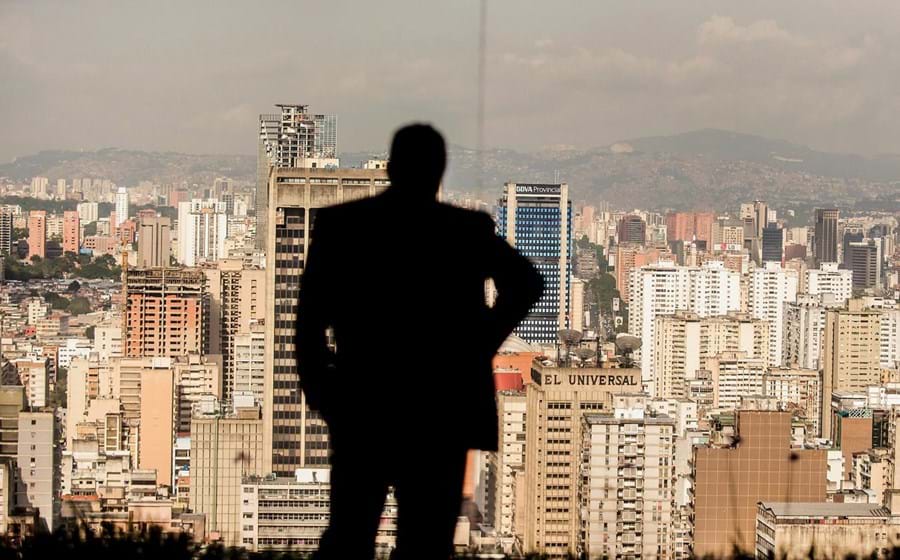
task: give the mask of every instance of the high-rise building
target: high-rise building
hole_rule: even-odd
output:
[[[838,231],[839,209],[816,209],[815,214],[815,226],[814,235],[815,257],[817,263],[830,262],[838,262]]]
[[[784,252],[784,232],[783,228],[773,223],[765,226],[762,231],[761,248],[762,262],[783,262]]]
[[[231,395],[253,395],[255,402],[262,403],[264,398],[265,390],[265,364],[266,352],[265,341],[266,337],[264,324],[258,323],[250,326],[248,330],[238,332],[233,339],[231,357]],[[229,395],[223,395],[223,400],[228,401],[234,398]]]
[[[629,282],[632,270],[640,268],[644,266],[657,263],[663,255],[658,248],[644,248],[638,245],[620,245],[616,247],[615,269],[616,279],[616,286],[623,302],[629,303],[630,299]]]
[[[712,407],[735,410],[742,403],[742,399],[763,395],[763,377],[767,370],[766,358],[762,357],[749,357],[746,352],[724,352],[705,359],[704,370],[709,372],[709,376],[713,392]]]
[[[770,339],[769,350],[770,354],[768,362],[770,366],[780,366],[783,352],[783,327],[785,303],[796,302],[799,285],[799,276],[796,270],[784,269],[779,263],[767,262],[764,267],[754,269],[750,275],[748,294],[748,310],[753,317],[766,320],[770,323],[769,333]]]
[[[571,221],[572,211],[567,184],[540,184],[506,183],[502,197],[498,201],[497,220],[498,234],[530,260],[542,275],[545,289],[543,295],[516,329],[515,333],[528,343],[553,344],[558,340],[558,330],[569,328],[570,324],[569,318],[571,297],[570,282],[574,252]]]
[[[673,557],[672,521],[675,504],[675,420],[665,415],[658,415],[648,410],[645,395],[616,395],[612,411],[597,414],[589,413],[584,415],[583,462],[580,483],[584,509],[584,542],[583,551],[587,558],[635,558],[668,559]]]
[[[203,269],[208,279],[210,295],[210,353],[221,354],[223,359],[223,373],[221,395],[224,402],[231,402],[235,389],[236,362],[235,339],[242,334],[249,334],[252,325],[265,325],[265,292],[266,270],[247,267],[238,259],[225,259],[218,261],[216,268]]]
[[[214,199],[201,200],[195,199],[179,203],[178,232],[179,253],[178,261],[186,266],[193,266],[227,257],[227,249],[225,243],[227,235],[227,217],[224,203]]]
[[[721,353],[743,351],[747,356],[767,360],[769,355],[768,321],[751,318],[748,314],[732,313],[726,316],[702,317],[695,313],[678,311],[673,315],[656,317],[654,340],[656,347],[654,354],[655,363],[654,370],[656,377],[655,398],[683,398],[687,396],[687,382],[696,379],[698,371],[704,367],[704,361]]]
[[[810,428],[810,434],[820,435],[822,396],[822,385],[820,372],[813,369],[791,368],[769,368],[763,377],[763,395],[774,399],[787,409],[802,411]]]
[[[209,296],[206,278],[200,269],[177,269],[155,268],[151,269],[132,269],[128,271],[124,281],[125,303],[125,357],[173,357],[195,353],[204,354],[209,352]]]
[[[268,192],[270,167],[281,168],[304,167],[338,167],[335,115],[309,114],[307,105],[287,104],[279,104],[280,114],[261,114],[259,120],[259,137],[257,167],[256,216],[257,222],[257,248],[265,249],[268,215],[268,203],[270,196]]]
[[[853,274],[852,270],[838,269],[838,262],[821,262],[818,269],[810,269],[806,271],[805,292],[810,295],[832,294],[838,303],[843,304],[852,296],[853,284]]]
[[[654,386],[655,378],[655,318],[662,315],[670,315],[680,310],[691,311],[702,317],[728,314],[733,311],[740,311],[741,305],[740,275],[733,271],[725,269],[721,261],[709,261],[700,267],[680,267],[669,261],[661,261],[656,264],[632,270],[630,285],[629,330],[642,339],[641,350],[635,354],[642,367],[644,390],[656,395]]]
[[[641,217],[635,214],[627,214],[621,218],[618,224],[617,231],[618,242],[621,244],[634,244],[643,245],[646,241],[646,223]]]
[[[169,366],[142,369],[140,376],[139,469],[155,469],[157,485],[173,488],[173,470],[175,435],[173,412],[175,400],[174,395],[174,376],[170,360],[166,360]]]
[[[47,219],[47,212],[43,210],[33,210],[29,212],[28,231],[28,244],[29,248],[28,255],[30,261],[35,255],[43,259],[46,255]]]
[[[317,209],[377,194],[387,188],[389,181],[385,170],[305,168],[272,168],[267,192],[269,197],[265,247],[271,247],[266,260],[274,265],[266,267],[264,318],[266,322],[266,353],[264,417],[267,457],[266,472],[273,472],[280,476],[292,476],[296,468],[325,465],[328,461],[327,427],[319,414],[308,409],[299,382],[295,356],[295,331],[297,298],[309,240]]]
[[[821,366],[822,337],[825,327],[825,320],[827,309],[841,307],[844,303],[836,300],[831,294],[827,293],[814,296],[799,293],[796,302],[787,302],[784,307],[783,340],[782,363],[788,366],[796,366],[806,369],[819,370]]]
[[[78,253],[80,246],[80,220],[77,211],[72,211],[68,210],[64,211],[63,224],[63,251],[66,252]]]
[[[65,200],[66,196],[66,189],[67,185],[65,179],[58,179],[57,181],[55,194],[56,198],[61,200]]]
[[[11,211],[5,208],[0,210],[0,257],[11,254],[13,225],[14,217]]]
[[[489,479],[492,487],[488,492],[491,497],[484,513],[501,537],[515,536],[521,541],[524,537],[524,500],[517,499],[517,494],[524,496],[524,472],[526,457],[525,445],[526,433],[526,394],[521,391],[500,391],[497,395],[499,426],[499,446],[497,451],[489,454],[488,461]]]
[[[137,264],[139,268],[166,267],[170,265],[171,249],[170,237],[171,233],[171,220],[167,217],[156,216],[152,217],[141,217],[139,222],[138,245],[138,260]]]
[[[696,557],[714,556],[727,558],[736,552],[751,553],[755,550],[757,502],[776,499],[785,502],[824,502],[826,497],[826,449],[796,449],[791,447],[791,413],[784,412],[739,410],[736,415],[735,440],[740,444],[699,446],[694,447],[693,474],[694,545],[692,553]]]
[[[33,177],[31,181],[31,192],[33,197],[41,199],[45,199],[48,195],[49,179],[46,177]]]
[[[115,231],[129,216],[129,196],[125,187],[119,187],[115,195],[115,219],[110,225]]]
[[[853,289],[862,290],[866,289],[877,288],[881,286],[881,244],[875,240],[869,240],[847,243],[845,258],[846,267],[852,271]]]
[[[862,300],[850,298],[845,309],[827,311],[822,350],[823,388],[823,411],[822,432],[827,438],[831,431],[832,421],[830,407],[832,392],[842,392],[865,391],[867,387],[879,384],[881,379],[880,360],[880,311],[864,308]]]
[[[194,512],[207,514],[207,530],[220,533],[225,546],[239,546],[242,522],[241,515],[242,498],[241,485],[244,478],[255,475],[260,476],[268,472],[264,467],[263,424],[258,408],[238,408],[234,414],[222,415],[194,416],[191,427],[190,476],[191,506]]]
[[[59,520],[60,504],[57,498],[60,486],[60,450],[58,440],[59,431],[55,410],[22,412],[18,416],[18,442],[16,459],[17,469],[17,505],[32,507],[41,523],[47,531],[56,529]]]
[[[584,414],[611,411],[614,394],[640,391],[640,371],[633,369],[566,368],[548,367],[535,362],[533,370],[534,382],[526,386],[525,503],[524,513],[525,523],[524,550],[545,554],[551,557],[564,557],[568,554],[578,555],[582,546],[582,506],[579,494],[579,483],[582,473]]]
[[[82,202],[77,204],[77,211],[81,222],[86,224],[96,222],[99,218],[99,204],[96,202]]]

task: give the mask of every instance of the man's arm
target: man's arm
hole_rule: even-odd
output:
[[[495,234],[493,220],[485,214],[484,226],[488,231],[489,243],[484,262],[488,265],[488,275],[493,281],[497,294],[491,313],[490,329],[488,335],[493,349],[498,348],[514,329],[543,294],[544,288],[543,278],[529,260],[512,247],[504,240]]]
[[[328,265],[329,260],[334,258],[326,248],[331,240],[328,231],[328,223],[323,218],[326,213],[320,210],[317,215],[305,260],[300,289],[297,313],[296,339],[295,343],[301,387],[311,408],[321,410],[326,378],[334,370],[334,354],[328,346],[326,331],[331,325],[329,311],[335,304],[330,288]]]

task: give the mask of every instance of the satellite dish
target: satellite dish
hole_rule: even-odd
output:
[[[560,342],[567,346],[571,346],[579,344],[583,338],[583,334],[579,331],[568,329],[563,329],[558,331],[558,338]]]
[[[581,348],[576,353],[580,360],[585,361],[590,359],[596,356],[596,351],[592,349],[588,348]]]
[[[629,354],[640,348],[643,343],[639,337],[626,333],[621,333],[616,336],[615,344],[618,350],[624,354]]]

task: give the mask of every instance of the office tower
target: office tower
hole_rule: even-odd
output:
[[[830,308],[842,307],[845,302],[836,300],[830,292],[814,296],[799,293],[796,302],[786,303],[784,307],[784,321],[782,363],[788,366],[796,366],[806,369],[819,370],[821,366],[820,360],[822,345],[822,337],[825,327],[826,312]]]
[[[12,248],[12,237],[14,216],[13,216],[12,212],[6,209],[0,209],[0,256],[10,255]]]
[[[125,188],[126,187],[119,187],[115,195],[115,220],[111,220],[111,226],[115,231],[129,216],[129,196]]]
[[[822,395],[822,385],[820,372],[814,369],[788,368],[770,368],[763,376],[763,395],[775,399],[789,410],[802,411],[810,427],[810,435],[820,435]]]
[[[831,432],[832,418],[830,412],[831,392],[842,392],[865,391],[867,387],[879,384],[881,379],[880,362],[880,311],[864,308],[862,300],[850,298],[845,309],[827,311],[822,350],[823,390],[823,410],[822,433],[827,437]]]
[[[634,244],[643,245],[646,241],[646,224],[640,216],[633,214],[629,214],[622,217],[618,225],[617,231],[618,243],[623,244]]]
[[[242,334],[248,334],[252,325],[258,324],[265,325],[265,292],[266,270],[246,267],[239,259],[225,259],[218,261],[216,268],[206,268],[203,272],[207,276],[210,294],[210,353],[221,354],[223,359],[223,372],[221,394],[222,400],[227,403],[231,402],[235,391],[236,359],[234,346],[236,337]]]
[[[535,381],[526,387],[526,445],[525,486],[526,504],[524,509],[525,527],[524,550],[556,557],[579,553],[582,540],[582,506],[579,494],[579,481],[582,475],[581,462],[583,451],[583,414],[603,412],[611,409],[613,395],[619,393],[632,393],[640,390],[640,372],[635,369],[564,368],[544,366],[535,361],[533,372]]]
[[[675,420],[665,415],[658,415],[647,410],[646,396],[640,395],[619,395],[614,398],[614,409],[607,413],[585,415],[583,462],[580,484],[587,518],[582,521],[585,529],[583,551],[588,558],[632,558],[669,559],[673,554],[672,520],[675,502],[674,463]]]
[[[658,248],[643,248],[637,245],[623,245],[619,244],[616,248],[615,270],[616,278],[616,286],[619,292],[621,298],[624,303],[629,303],[630,299],[629,281],[632,270],[640,268],[644,266],[657,263],[663,255]]]
[[[168,217],[156,216],[152,217],[141,217],[139,224],[137,265],[139,268],[166,267],[170,265],[171,249],[170,239],[171,233],[171,221]]]
[[[796,270],[784,269],[779,263],[767,262],[764,268],[755,268],[750,275],[748,294],[748,310],[755,318],[767,320],[770,324],[769,366],[780,366],[783,352],[783,336],[784,304],[796,301],[799,284],[799,276]]]
[[[49,179],[45,177],[33,177],[31,183],[31,188],[32,196],[36,198],[45,199],[48,195]]]
[[[736,352],[723,352],[714,356],[706,358],[704,362],[704,370],[709,372],[713,393],[713,408],[737,409],[743,399],[763,395],[763,377],[767,370],[766,357],[749,357],[746,352]]]
[[[27,259],[30,260],[35,256],[44,258],[46,254],[47,224],[47,212],[43,210],[33,210],[29,212],[28,231],[28,242],[29,250]]]
[[[810,295],[832,294],[835,300],[842,304],[852,297],[853,283],[853,274],[852,270],[839,269],[837,262],[821,262],[818,269],[810,269],[806,271],[805,292]]]
[[[701,267],[679,267],[668,261],[661,262],[633,270],[630,281],[629,330],[642,339],[642,347],[635,357],[639,359],[642,369],[644,389],[651,394],[656,394],[654,389],[655,375],[654,371],[655,361],[655,320],[657,316],[672,314],[680,310],[692,311],[702,317],[728,314],[732,311],[741,311],[740,274],[726,269],[720,261],[708,261]]]
[[[517,328],[515,333],[528,343],[553,344],[557,341],[559,330],[569,328],[570,280],[574,250],[571,221],[572,211],[567,184],[540,184],[506,183],[503,195],[498,202],[498,213],[497,220],[498,234],[525,256],[529,258],[541,274],[544,281],[544,294]]]
[[[765,226],[762,231],[761,246],[762,262],[783,262],[784,244],[784,229],[773,223]]]
[[[267,261],[273,265],[266,268],[264,317],[266,322],[266,375],[263,417],[264,418],[267,456],[266,472],[273,472],[280,476],[291,476],[297,467],[327,465],[328,447],[326,426],[318,414],[307,409],[304,396],[299,388],[294,346],[297,298],[311,229],[318,208],[374,195],[388,187],[389,183],[385,170],[297,168],[272,168],[268,191],[269,198],[266,235]]]
[[[77,210],[80,221],[86,224],[96,222],[99,218],[99,204],[95,202],[82,202],[77,204]]]
[[[64,211],[63,224],[63,251],[66,252],[78,253],[80,248],[80,220],[77,211],[68,211]]]
[[[225,245],[225,240],[227,236],[227,218],[224,204],[214,199],[201,200],[195,199],[179,203],[178,228],[179,262],[187,266],[196,266],[202,263],[215,261],[227,257],[227,249]]]
[[[839,210],[835,208],[829,209],[815,209],[815,226],[814,235],[815,257],[818,265],[824,262],[838,262],[838,230]]]
[[[853,289],[862,290],[881,287],[881,244],[876,240],[872,239],[848,243],[845,256],[845,266],[852,271]]]
[[[170,357],[196,353],[208,353],[209,343],[209,295],[205,276],[201,270],[195,269],[133,269],[128,271],[124,281],[125,304],[125,357],[157,356]]]
[[[768,359],[769,325],[767,321],[751,318],[748,314],[732,313],[726,316],[702,317],[695,313],[678,311],[673,315],[656,317],[654,340],[656,347],[654,354],[656,380],[654,397],[662,399],[687,397],[687,382],[697,378],[697,372],[704,367],[704,360],[724,352],[744,351],[749,357]]]
[[[143,369],[140,374],[139,469],[154,469],[156,473],[156,485],[173,487],[173,453],[175,434],[173,419],[174,387],[174,377],[170,359],[166,361],[169,367],[160,367]]]
[[[694,527],[693,533],[694,541],[693,555],[700,558],[709,555],[728,557],[736,552],[749,553],[755,550],[756,503],[772,499],[784,502],[824,502],[826,497],[826,449],[791,449],[791,413],[785,412],[739,410],[736,414],[736,434],[740,439],[740,445],[712,445],[695,447],[693,464],[695,485],[693,493]]]
[[[258,408],[237,408],[234,414],[223,415],[195,416],[192,421],[191,434],[190,467],[191,471],[190,486],[191,505],[194,512],[207,514],[207,530],[220,533],[224,544],[228,546],[239,546],[241,527],[242,481],[246,477],[268,473],[264,466],[263,425]]]
[[[307,105],[279,104],[280,114],[261,114],[259,120],[259,135],[257,169],[257,189],[255,198],[257,226],[257,248],[266,249],[264,233],[268,230],[269,168],[313,167],[313,163],[305,160],[325,160],[326,166],[338,167],[336,144],[336,119],[335,115],[309,114]]]
[[[59,477],[60,451],[58,444],[58,428],[55,411],[42,411],[20,412],[18,416],[18,442],[16,459],[18,479],[16,503],[22,506],[31,506],[46,530],[55,530],[59,518],[59,502],[55,499],[58,494],[60,483]]]

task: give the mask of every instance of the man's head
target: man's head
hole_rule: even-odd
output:
[[[442,135],[429,124],[411,124],[400,129],[395,133],[392,143],[390,157],[388,164],[388,173],[393,187],[401,190],[404,194],[424,198],[435,198],[446,166],[446,147]]]

